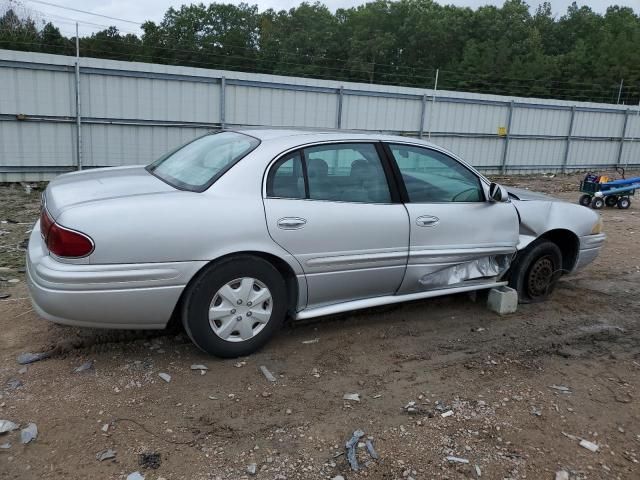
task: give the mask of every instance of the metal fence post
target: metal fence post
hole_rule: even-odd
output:
[[[508,156],[508,151],[509,141],[511,130],[511,126],[513,113],[514,103],[512,99],[509,104],[506,133],[505,138],[502,157],[501,168],[501,173],[504,175],[506,171]]]
[[[624,113],[624,119],[621,137],[620,140],[618,151],[616,165],[620,165],[622,156],[625,138],[630,110],[626,109]]]
[[[575,105],[571,107],[571,112],[568,132],[566,140],[565,148],[562,167],[562,173],[567,173],[567,167],[570,149],[570,145],[571,141],[574,122],[575,114]]]
[[[424,124],[426,112],[427,96],[426,92],[422,97],[421,114],[419,132],[419,138],[421,139],[423,138]]]
[[[226,92],[226,80],[223,75],[220,80],[221,89],[220,92],[220,128],[223,129],[225,128],[226,118],[225,120],[226,97],[225,98]]]
[[[336,125],[338,130],[342,128],[342,111],[343,103],[344,91],[344,87],[340,86],[338,93],[337,117]]]
[[[437,88],[439,73],[439,69],[437,69],[436,72],[432,99],[432,103],[431,108],[429,114],[429,120],[428,135],[429,141],[431,138],[432,126],[433,118],[433,114],[435,111],[435,104],[436,98]]]
[[[82,155],[81,114],[81,110],[80,108],[81,104],[80,81],[80,67],[79,44],[78,24],[76,21],[76,51],[75,74],[76,90],[75,88],[76,124],[77,133],[76,140],[77,169],[82,171]]]

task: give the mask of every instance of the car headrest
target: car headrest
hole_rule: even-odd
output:
[[[309,177],[328,177],[328,165],[323,159],[317,158],[309,158],[307,161],[307,173]]]

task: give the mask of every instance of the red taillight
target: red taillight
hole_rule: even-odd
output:
[[[40,220],[40,224],[41,234],[46,244],[47,239],[50,229],[53,224],[53,220],[49,216],[45,208],[42,208]]]
[[[50,252],[59,257],[83,257],[89,255],[93,250],[94,246],[92,240],[87,236],[79,232],[65,228],[55,223],[49,216],[44,207],[41,216],[41,232],[44,240]]]
[[[47,239],[47,245],[50,251],[55,255],[62,257],[83,257],[89,255],[93,249],[93,243],[90,238],[83,234],[60,226],[54,223],[51,227]]]

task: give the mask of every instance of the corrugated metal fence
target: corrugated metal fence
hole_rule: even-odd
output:
[[[410,88],[342,82],[86,58],[80,58],[79,93],[81,141],[77,141],[78,128],[76,98],[75,57],[0,50],[0,181],[45,180],[58,173],[76,169],[79,163],[86,167],[148,163],[172,148],[212,129],[246,126],[264,126],[379,131],[426,138],[455,152],[483,171],[513,173],[570,171],[609,168],[616,165],[640,166],[640,107],[437,91]]]

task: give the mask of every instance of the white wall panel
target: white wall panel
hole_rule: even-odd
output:
[[[75,153],[75,125],[71,123],[14,122],[0,121],[0,165],[23,166],[64,166],[76,164]]]
[[[433,137],[432,142],[451,151],[475,167],[479,168],[500,165],[502,157],[503,146],[504,140],[496,138],[476,138],[454,137]]]
[[[627,123],[626,134],[626,138],[640,140],[640,108],[631,111],[628,118]]]
[[[521,166],[538,165],[542,168],[557,166],[561,166],[564,158],[566,143],[560,140],[540,140],[518,139],[510,139],[508,151],[507,166]]]
[[[343,100],[343,115],[342,128],[349,129],[382,130],[396,132],[408,131],[419,132],[422,106],[421,100],[367,96],[354,96],[344,95]]]
[[[621,157],[620,163],[623,165],[632,164],[638,164],[640,157],[640,139],[632,142],[630,141],[625,142]]]
[[[621,113],[609,113],[591,112],[577,111],[575,116],[574,123],[573,135],[578,136],[618,137],[621,137],[624,121],[624,115]]]
[[[226,123],[240,125],[294,126],[316,128],[335,128],[337,116],[337,96],[332,94],[278,89],[227,85],[225,93],[226,107]]]
[[[544,135],[567,136],[569,128],[571,115],[571,110],[544,109],[534,108],[520,108],[516,107],[513,112],[511,130],[512,134]]]
[[[570,152],[568,160],[568,165],[579,165],[583,166],[612,164],[616,163],[619,146],[619,142],[597,141],[579,141],[573,140],[571,144]]]
[[[83,164],[87,166],[112,166],[136,164],[147,164],[169,151],[205,133],[207,129],[195,128],[163,127],[156,126],[84,125],[82,130],[83,138]]]
[[[426,118],[425,122],[427,131],[430,120],[432,122],[431,127],[432,132],[477,133],[497,134],[499,127],[507,125],[507,117],[508,107],[482,104],[455,103],[436,100],[435,105],[428,101]]]
[[[101,118],[134,119],[165,121],[179,121],[209,123],[218,123],[220,115],[220,84],[144,78],[120,77],[108,75],[84,74],[81,77],[81,108],[82,116]]]
[[[68,116],[75,115],[75,79],[72,73],[64,72],[0,67],[0,113],[35,115],[47,115]]]

